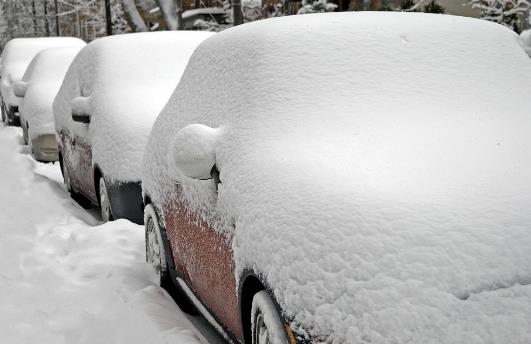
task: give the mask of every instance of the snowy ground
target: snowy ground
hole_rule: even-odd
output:
[[[0,126],[0,188],[1,192],[0,207],[0,343],[179,343],[209,343],[217,340],[201,319],[187,316],[181,311],[169,295],[155,284],[154,272],[144,261],[144,227],[122,220],[101,225],[96,211],[86,211],[70,199],[63,185],[59,165],[37,163],[28,155],[27,147],[22,146],[21,129]]]

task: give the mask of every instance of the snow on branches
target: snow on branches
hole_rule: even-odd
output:
[[[328,0],[302,0],[302,6],[299,10],[297,14],[317,13],[320,12],[329,12],[334,11],[337,7],[337,5],[333,3],[328,2]]]
[[[531,8],[531,4],[530,0],[470,0],[467,4],[473,7],[472,8],[480,10],[480,18],[498,23],[506,26],[512,29],[517,29],[518,16],[520,15],[527,16],[527,12]]]

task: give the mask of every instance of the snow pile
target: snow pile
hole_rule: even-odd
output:
[[[193,51],[197,45],[213,33],[199,32],[153,32],[114,36],[98,39],[86,46],[78,55],[72,64],[54,102],[54,118],[57,132],[65,129],[85,138],[92,144],[93,163],[99,165],[105,176],[111,180],[130,181],[140,181],[142,154],[153,122],[168,100],[179,80]],[[73,122],[71,116],[71,104],[73,99],[80,96],[87,97],[91,123],[87,125]]]
[[[48,48],[59,47],[81,47],[86,44],[81,39],[66,37],[56,37],[50,38],[19,38],[9,41],[6,45],[1,56],[1,66],[0,70],[1,80],[1,85],[0,90],[5,103],[11,105],[18,106],[20,100],[14,94],[12,88],[14,83],[22,78],[27,67],[33,58],[41,51]]]
[[[525,30],[520,34],[521,42],[522,40],[522,45],[526,53],[531,57],[531,30]]]
[[[144,262],[144,229],[124,220],[99,225],[99,221],[72,201],[64,188],[58,164],[38,164],[26,155],[19,154],[20,129],[0,127],[0,158],[3,162],[0,183],[2,195],[0,201],[0,251],[2,255],[0,262],[0,342],[5,343],[153,343],[167,343],[200,344],[197,336],[201,337],[168,295],[155,285],[157,279],[151,267]]]
[[[187,203],[209,207],[202,214],[216,212],[224,221],[206,220],[227,225],[218,231],[232,235],[237,279],[245,268],[253,268],[267,280],[286,315],[312,334],[332,343],[531,343],[531,211],[531,115],[531,66],[513,31],[489,22],[459,17],[410,13],[334,13],[286,17],[257,22],[230,29],[204,42],[195,52],[175,92],[154,125],[146,151],[143,172],[143,189],[160,207],[171,198],[174,181],[181,182]],[[221,180],[216,198],[213,181],[198,181],[183,177],[170,161],[172,138],[183,127],[195,123],[222,129],[216,140],[214,153]],[[202,95],[208,85],[209,97]]]
[[[20,114],[24,121],[29,122],[29,137],[30,141],[40,135],[51,134],[55,134],[53,119],[53,113],[52,104],[70,64],[82,47],[76,47],[74,48],[57,48],[47,49],[39,53],[32,61],[28,67],[22,79],[27,85],[26,93],[20,104]]]

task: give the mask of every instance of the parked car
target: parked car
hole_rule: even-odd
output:
[[[13,39],[7,43],[1,55],[0,78],[0,86],[2,121],[9,124],[19,125],[20,121],[18,114],[18,108],[20,99],[16,97],[13,91],[13,85],[22,78],[27,67],[33,58],[41,51],[48,48],[59,47],[82,47],[85,43],[81,40],[76,38],[66,37],[48,37],[44,38],[21,38]]]
[[[66,186],[75,198],[81,196],[101,208],[103,221],[125,218],[138,223],[143,223],[141,188],[141,164],[143,151],[153,122],[169,98],[177,84],[190,56],[197,45],[212,34],[204,32],[153,32],[112,36],[95,40],[82,49],[70,67],[53,105],[56,132],[59,149],[59,157]]]
[[[16,82],[14,86],[15,96],[21,98],[19,110],[24,142],[31,146],[31,150],[36,160],[46,162],[58,161],[58,152],[55,133],[52,104],[70,64],[82,47],[73,48],[55,48],[47,49],[37,54],[28,67],[21,81]]]
[[[414,13],[353,12],[292,16],[260,21],[228,29],[200,44],[174,93],[153,126],[144,155],[142,184],[145,206],[146,256],[159,273],[161,285],[180,287],[206,317],[235,343],[531,343],[531,230],[531,77],[531,65],[514,32],[497,24],[468,18]]]

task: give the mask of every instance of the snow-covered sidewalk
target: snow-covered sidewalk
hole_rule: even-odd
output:
[[[21,145],[21,131],[17,128],[7,128],[0,124],[0,258],[0,343],[164,343],[198,343],[201,336],[169,296],[155,284],[154,272],[144,261],[144,228],[124,220],[101,225],[96,215],[83,209],[70,199],[62,183],[59,165],[35,163],[26,152],[27,148]]]

